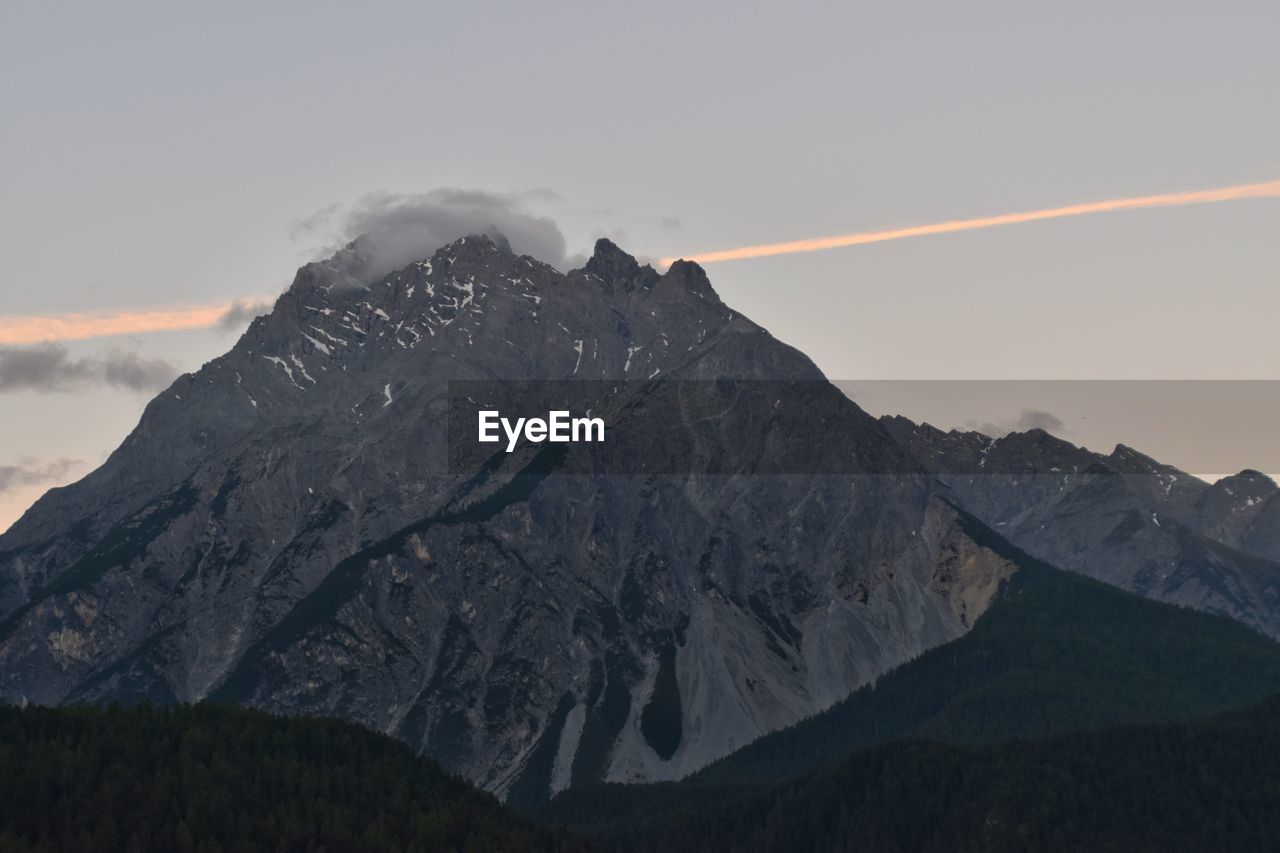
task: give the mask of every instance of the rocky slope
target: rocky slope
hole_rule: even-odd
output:
[[[137,428],[103,466],[80,482],[45,495],[0,541],[0,700],[46,703],[144,698],[164,702],[214,697],[277,711],[335,714],[389,732],[492,791],[530,803],[574,782],[675,778],[819,710],[898,663],[962,634],[990,602],[1007,563],[972,541],[929,477],[880,424],[829,385],[809,360],[724,305],[697,264],[678,262],[661,275],[602,240],[584,268],[564,275],[487,237],[473,236],[375,281],[361,279],[361,245],[303,269],[269,315],[256,320],[230,352],[177,381],[149,404]],[[461,464],[448,450],[451,380],[585,380],[580,399],[625,436],[629,470],[597,469],[540,445]]]
[[[899,417],[885,417],[881,422],[918,460],[948,486],[953,499],[1018,546],[1044,560],[1152,598],[1234,617],[1280,638],[1280,503],[1275,482],[1257,472],[1246,471],[1211,485],[1121,444],[1108,456],[1082,449],[1038,429],[994,438],[976,432],[944,431]]]

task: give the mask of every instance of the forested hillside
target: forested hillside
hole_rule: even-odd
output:
[[[461,853],[504,853],[517,850],[575,853],[589,845],[562,832],[543,829],[506,809],[494,798],[415,755],[402,743],[349,723],[312,718],[284,718],[251,711],[204,705],[164,708],[0,708],[0,851],[237,851],[457,851]]]
[[[1124,853],[1275,849],[1280,826],[1280,701],[1272,701],[1254,710],[1199,723],[1160,723],[972,749],[911,740],[853,754],[836,766],[787,782],[774,784],[609,786],[568,793],[551,804],[552,817],[594,833],[608,850],[676,853],[873,850],[879,853],[927,853],[1081,851]]]

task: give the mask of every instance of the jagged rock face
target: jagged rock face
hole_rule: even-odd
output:
[[[1199,490],[1194,503],[1185,509],[1192,526],[1215,540],[1280,563],[1280,489],[1274,481],[1257,471],[1248,470],[1219,480],[1210,487]]]
[[[1044,560],[1155,599],[1231,616],[1280,638],[1280,503],[1275,482],[1249,470],[1211,485],[1122,445],[1105,457],[1036,430],[995,439],[975,432],[945,432],[898,417],[885,417],[881,423],[950,489],[952,499],[1023,549]]]
[[[826,383],[809,360],[725,306],[695,264],[677,263],[661,276],[603,240],[586,266],[567,275],[482,238],[467,238],[376,282],[361,282],[337,261],[306,266],[269,315],[256,320],[228,354],[181,378],[149,404],[137,429],[97,472],[40,500],[0,541],[0,699],[48,703],[144,698],[162,702],[213,697],[280,711],[337,714],[396,735],[492,790],[527,802],[579,781],[675,778],[827,705],[889,668],[962,633],[980,614],[1004,571],[968,544],[950,506],[931,495],[936,484],[880,425]],[[681,430],[690,416],[651,391],[667,378],[784,380],[776,400],[744,393],[714,418],[695,459],[719,460],[715,475],[664,468],[662,475],[559,474],[545,447],[502,454],[474,470],[454,471],[445,455],[449,380],[568,378],[629,381],[595,403],[612,418],[654,418]],[[812,463],[753,475],[752,457]],[[663,441],[644,452],[662,457]]]

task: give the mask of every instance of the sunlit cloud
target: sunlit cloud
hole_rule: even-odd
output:
[[[763,244],[663,258],[658,262],[665,267],[681,257],[703,264],[823,250],[1094,214],[1217,203],[1253,199],[1280,198],[1280,180],[1210,189],[1111,199],[1036,210],[905,227]],[[83,312],[41,315],[0,315],[0,345],[18,345],[69,341],[111,336],[220,327],[241,321],[257,311],[266,310],[270,304],[251,298],[197,306],[129,311]]]
[[[1037,210],[958,220],[923,225],[748,246],[681,256],[686,260],[709,263],[824,250],[925,236],[944,234],[1046,220],[1122,211],[1185,206],[1242,200],[1280,197],[1280,180],[1211,189],[1112,199]],[[664,266],[673,263],[679,257],[668,257],[659,261]]]
[[[0,345],[20,345],[69,341],[123,335],[208,328],[219,326],[232,311],[244,304],[241,300],[221,303],[186,307],[125,311],[80,312],[42,315],[0,315]]]

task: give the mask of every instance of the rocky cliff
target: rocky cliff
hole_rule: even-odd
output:
[[[1155,599],[1237,618],[1272,636],[1280,638],[1280,500],[1275,482],[1252,470],[1210,484],[1121,444],[1106,455],[1080,448],[1038,429],[995,438],[977,432],[943,431],[899,417],[885,417],[881,423],[926,467],[935,473],[952,498],[1012,542],[1041,559]]]

